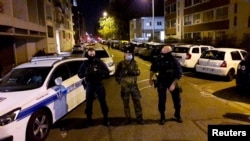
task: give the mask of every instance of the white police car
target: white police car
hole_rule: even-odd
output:
[[[48,135],[52,124],[61,118],[70,111],[84,101],[86,96],[85,91],[81,83],[82,80],[78,77],[77,72],[80,65],[86,58],[68,58],[53,56],[52,57],[44,56],[40,57],[34,58],[29,62],[20,65],[14,68],[0,80],[0,140],[17,141],[43,141]]]

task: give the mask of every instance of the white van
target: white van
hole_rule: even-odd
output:
[[[185,45],[180,45],[173,48],[172,55],[180,62],[181,66],[185,68],[189,68],[194,69],[196,64],[202,53],[203,52],[206,50],[208,50],[214,48],[213,46],[205,45],[198,45],[189,44]]]

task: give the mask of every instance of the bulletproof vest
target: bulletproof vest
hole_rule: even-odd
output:
[[[172,58],[166,59],[165,58],[161,58],[157,63],[158,63],[159,71],[158,80],[166,81],[170,81],[170,82],[174,80],[175,75],[175,71],[176,65],[173,59]]]
[[[126,74],[122,77],[121,84],[122,86],[127,85],[135,84],[137,80],[137,77],[135,76],[131,76],[131,75],[127,73],[128,74]],[[122,64],[122,71],[126,71],[131,72],[138,71],[136,70],[135,69],[135,65],[136,65],[135,61],[130,62],[126,61],[123,61]]]
[[[101,76],[102,72],[101,73],[102,69],[100,66],[100,62],[99,61],[101,60],[95,59],[97,60],[89,61],[89,59],[86,63],[86,67],[88,68],[85,69],[86,79],[87,83],[97,83],[101,81],[102,79],[102,74]]]

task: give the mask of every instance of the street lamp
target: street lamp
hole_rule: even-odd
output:
[[[154,0],[152,0],[152,39],[154,42]]]

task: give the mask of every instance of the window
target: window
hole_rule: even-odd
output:
[[[176,26],[176,19],[172,19],[171,22],[171,28],[175,28]]]
[[[234,20],[234,26],[237,26],[237,17],[235,15]]]
[[[63,37],[64,40],[65,38],[65,31],[62,31]]]
[[[166,23],[165,24],[166,28],[170,28],[170,21],[168,20],[164,22]]]
[[[172,4],[166,7],[165,11],[167,15],[168,14],[175,13],[176,11],[176,3],[175,3],[173,4]]]
[[[203,14],[203,22],[209,22],[214,20],[214,14],[213,10],[205,12]]]
[[[73,61],[71,62],[70,62],[67,64],[69,69],[70,69],[71,76],[76,75],[78,72],[80,65],[84,62],[82,61]]]
[[[236,4],[234,4],[234,13],[237,13],[238,9],[238,5]]]
[[[201,33],[200,32],[196,32],[194,33],[193,34],[193,38],[196,39],[201,39]]]
[[[184,35],[184,39],[191,39],[192,38],[192,34],[190,33],[185,33]]]
[[[157,26],[161,26],[162,24],[162,22],[157,22]]]
[[[169,12],[174,13],[176,12],[176,3],[175,3],[171,5],[170,8],[171,11]]]
[[[201,22],[200,15],[201,14],[194,14],[193,17],[193,23],[200,23]]]
[[[48,33],[48,37],[49,37],[53,38],[54,36],[53,31],[53,27],[51,26],[47,26]]]
[[[248,27],[250,27],[250,15],[248,18]]]
[[[167,6],[165,10],[166,14],[170,14],[170,6]]]
[[[199,48],[193,48],[192,51],[192,53],[199,53]]]
[[[241,60],[241,57],[239,52],[238,51],[235,51],[231,52],[232,61],[233,60]]]
[[[202,0],[195,0],[193,1],[195,5],[196,4],[203,2],[202,1]]]
[[[67,65],[65,65],[64,64],[56,68],[51,76],[49,83],[49,88],[55,86],[55,84],[54,80],[59,77],[63,77],[62,78],[63,81],[69,78],[70,76],[68,69],[69,68],[65,66]]]
[[[151,22],[147,22],[146,25],[147,26],[151,26]]]
[[[216,20],[218,20],[228,18],[228,7],[222,7],[224,8],[220,8],[216,10]]]
[[[184,25],[188,25],[192,24],[192,16],[190,15],[186,16],[185,15],[184,21]]]
[[[185,7],[188,7],[192,5],[192,0],[185,0]]]
[[[201,53],[202,53],[210,48],[206,47],[201,47]]]

